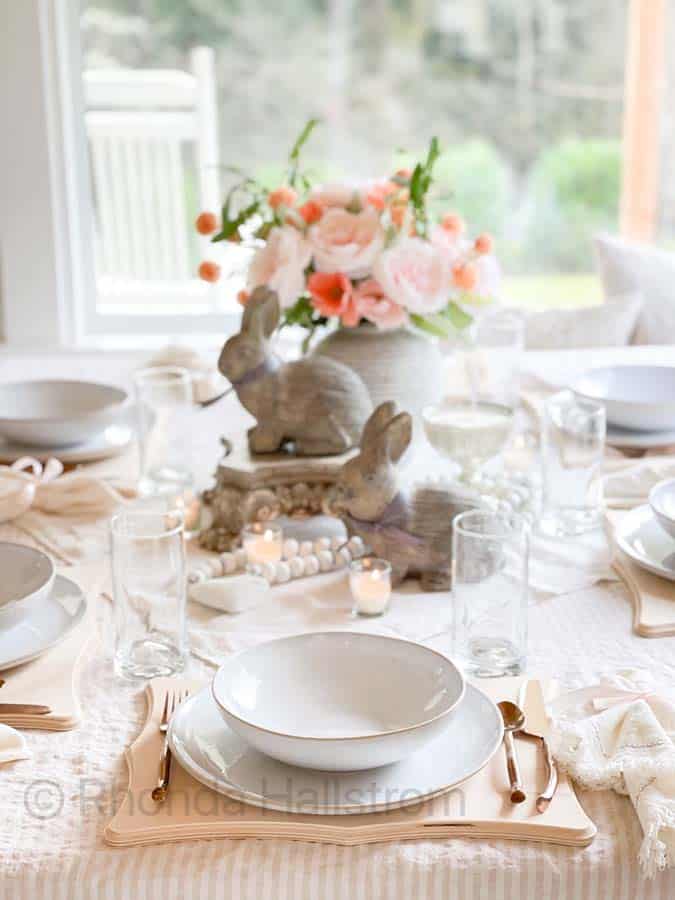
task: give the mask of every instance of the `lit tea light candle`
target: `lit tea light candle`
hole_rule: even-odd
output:
[[[282,558],[283,548],[283,535],[282,528],[276,524],[268,522],[264,523],[253,523],[245,526],[242,531],[242,546],[246,553],[247,560],[252,563],[278,562]]]
[[[391,594],[391,566],[386,560],[367,557],[352,562],[350,569],[350,588],[354,602],[353,609],[354,614],[364,616],[377,616],[383,614],[387,609]]]

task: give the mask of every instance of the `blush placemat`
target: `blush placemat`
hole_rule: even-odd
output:
[[[533,741],[517,741],[524,786],[529,798],[517,807],[509,802],[505,757],[501,748],[483,770],[461,786],[431,800],[403,809],[367,814],[332,816],[281,813],[242,804],[202,786],[173,761],[169,800],[163,805],[154,804],[150,795],[157,778],[161,739],[158,727],[167,685],[188,687],[193,692],[202,686],[194,682],[157,679],[148,686],[148,717],[143,730],[126,754],[129,771],[129,788],[118,811],[103,833],[106,842],[119,847],[203,838],[279,838],[347,845],[375,842],[449,837],[502,838],[543,841],[570,846],[587,846],[592,840],[597,830],[583,810],[568,779],[563,774],[553,801],[543,815],[535,811],[535,798],[547,780],[541,747]],[[521,680],[508,678],[479,683],[493,699],[516,699]]]
[[[77,690],[78,672],[85,648],[96,633],[95,607],[102,578],[102,567],[87,565],[60,569],[60,573],[78,584],[86,596],[87,604],[84,616],[64,640],[33,661],[2,671],[0,677],[6,682],[0,689],[0,701],[8,703],[35,703],[51,707],[52,712],[46,716],[22,715],[0,717],[0,722],[19,729],[26,728],[53,731],[71,730],[79,725],[81,713]]]
[[[613,543],[614,555],[612,566],[627,589],[633,606],[633,629],[638,635],[651,638],[675,635],[675,582],[671,582],[643,569],[634,562]],[[606,530],[612,542],[614,530],[627,510],[605,510]]]

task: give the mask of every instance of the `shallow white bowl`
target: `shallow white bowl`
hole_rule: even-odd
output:
[[[15,617],[23,607],[34,606],[50,595],[55,577],[55,569],[52,560],[45,554],[38,550],[23,545],[0,541],[0,571],[3,575],[0,579],[0,630],[9,620],[8,616]]]
[[[660,482],[651,489],[649,495],[649,504],[656,519],[664,530],[672,537],[675,538],[675,479],[671,478]]]
[[[326,632],[299,635],[267,642],[234,655],[217,671],[212,684],[213,697],[228,725],[255,748],[276,759],[299,767],[333,771],[354,771],[386,765],[409,756],[447,728],[466,687],[457,666],[437,651],[408,641],[364,633]]]
[[[604,402],[608,423],[628,429],[654,431],[675,428],[675,366],[617,365],[592,369],[574,383],[573,390],[578,395]]]
[[[90,439],[121,418],[125,412],[124,406],[128,396],[126,391],[114,386],[83,381],[37,380],[4,384],[0,385],[0,434],[13,441],[51,447],[56,447],[74,444]]]

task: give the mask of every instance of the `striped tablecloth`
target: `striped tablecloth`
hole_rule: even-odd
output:
[[[124,749],[140,730],[144,712],[141,692],[115,682],[105,646],[94,645],[88,655],[80,685],[85,712],[83,724],[77,731],[55,734],[27,733],[33,759],[0,768],[0,900],[157,898],[245,898],[249,900],[299,900],[303,898],[387,898],[460,898],[464,900],[563,900],[626,900],[675,898],[675,872],[666,872],[647,882],[639,873],[637,856],[642,834],[629,800],[612,793],[583,793],[582,803],[599,828],[592,846],[578,850],[532,843],[497,841],[441,840],[372,845],[353,848],[270,840],[213,840],[116,851],[104,845],[101,834],[125,787]],[[529,674],[556,678],[569,688],[595,682],[600,671],[632,665],[648,667],[659,681],[675,681],[675,638],[648,640],[632,635],[630,604],[621,584],[607,584],[537,601],[530,607]],[[325,627],[337,613],[331,603],[332,587],[326,580],[277,588],[274,607],[252,611],[234,619],[232,628],[243,631]],[[394,626],[420,637],[433,632],[435,623],[447,620],[447,597],[400,596],[395,601]],[[99,599],[98,617],[104,641],[109,636],[107,600]],[[13,525],[0,526],[0,540],[30,540]]]

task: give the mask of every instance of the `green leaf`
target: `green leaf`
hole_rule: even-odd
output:
[[[289,167],[288,182],[291,187],[295,187],[299,172],[300,153],[303,147],[320,121],[318,118],[310,118],[305,125],[295,142],[289,154]],[[307,190],[307,183],[304,185]]]
[[[473,317],[459,306],[456,302],[451,301],[446,308],[441,313],[446,317],[457,330],[463,330],[473,323]]]
[[[238,232],[239,227],[251,218],[258,210],[260,205],[260,201],[256,199],[246,207],[239,212],[234,218],[230,218],[230,213],[231,197],[228,196],[226,203],[223,207],[222,212],[221,231],[212,238],[212,242],[219,242],[231,238],[234,234]]]
[[[410,320],[414,326],[420,330],[437,337],[445,339],[451,335],[451,328],[449,323],[445,323],[441,320],[439,321],[437,317],[424,317],[417,314],[410,314]]]

